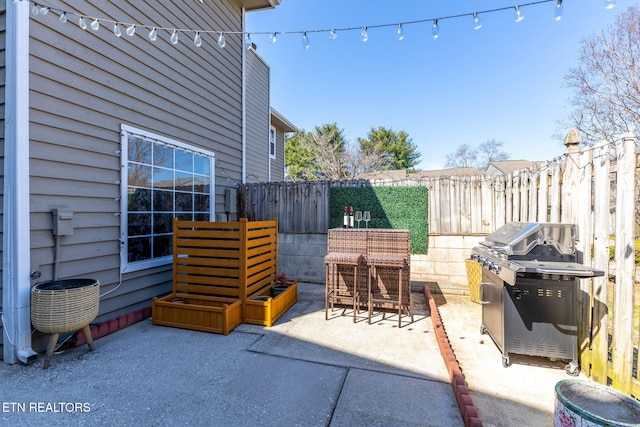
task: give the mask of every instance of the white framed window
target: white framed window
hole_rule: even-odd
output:
[[[276,158],[276,129],[274,126],[270,126],[269,137],[269,153],[271,158],[274,159]]]
[[[121,129],[121,186],[122,190],[121,205],[121,271],[134,271],[171,263],[173,246],[172,235],[173,216],[183,220],[210,221],[214,216],[214,175],[215,157],[214,153],[146,131],[122,124]]]

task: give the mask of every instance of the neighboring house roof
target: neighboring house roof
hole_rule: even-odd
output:
[[[487,172],[491,174],[507,174],[512,173],[516,171],[528,168],[533,168],[541,165],[544,162],[538,162],[526,160],[507,160],[505,161],[496,161],[490,162],[487,168]]]
[[[468,168],[457,168],[438,170],[433,170],[409,172],[405,170],[390,170],[378,171],[362,174],[358,179],[389,179],[393,180],[408,179],[430,178],[435,177],[462,176],[474,176],[483,174],[487,172],[470,167]]]
[[[263,9],[274,8],[281,4],[281,0],[240,0],[239,3],[242,7],[244,7],[246,11],[251,11]]]
[[[473,176],[483,174],[486,172],[470,167],[461,167],[459,168],[455,168],[439,170],[435,170],[419,171],[413,174],[413,176],[426,177],[430,178],[433,177],[465,176]]]
[[[406,170],[384,170],[380,171],[376,171],[362,174],[357,179],[389,179],[393,180],[406,179],[408,175]]]
[[[271,106],[271,123],[272,125],[282,129],[285,133],[290,132],[298,132],[299,130],[297,127]]]

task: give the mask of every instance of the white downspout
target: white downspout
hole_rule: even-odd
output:
[[[242,87],[241,91],[242,101],[241,103],[242,107],[242,177],[242,184],[246,183],[246,160],[247,144],[246,135],[247,131],[246,102],[246,61],[247,49],[245,45],[246,17],[246,13],[245,8],[242,8],[242,31],[243,33],[241,38],[242,62]]]
[[[3,337],[3,358],[6,364],[29,363],[37,357],[31,346],[30,295],[31,291],[30,272],[30,229],[29,112],[29,16],[30,1],[20,1],[14,4],[13,0],[6,0],[6,53],[5,136],[3,206],[3,261],[2,284],[3,301],[2,305]]]

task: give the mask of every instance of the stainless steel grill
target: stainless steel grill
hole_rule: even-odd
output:
[[[538,356],[571,361],[566,367],[567,374],[575,375],[579,373],[577,342],[577,324],[576,301],[579,290],[578,279],[600,276],[605,272],[582,265],[576,250],[577,226],[571,224],[511,222],[499,228],[473,249],[471,257],[482,265],[482,283],[480,287],[480,297],[483,303],[481,333],[488,333],[502,353],[503,366],[510,366],[510,353]]]

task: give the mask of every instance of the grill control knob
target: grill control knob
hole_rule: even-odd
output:
[[[499,273],[500,269],[500,265],[495,263],[489,263],[489,267],[488,267],[490,271],[496,271],[494,272]]]
[[[472,254],[471,255],[471,260],[478,260],[479,256],[478,254],[474,253]]]

